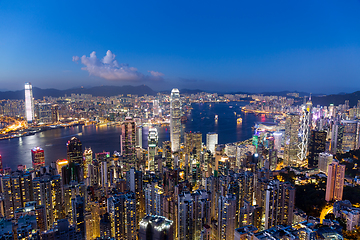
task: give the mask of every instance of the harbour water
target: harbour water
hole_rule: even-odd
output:
[[[82,143],[84,148],[91,147],[94,152],[100,152],[104,151],[112,152],[120,150],[120,142],[121,126],[101,126],[91,125],[89,126],[77,126],[66,128],[49,130],[25,137],[9,139],[0,141],[0,151],[3,161],[3,167],[11,167],[14,171],[18,165],[21,164],[31,167],[31,149],[38,146],[44,149],[46,164],[50,164],[52,161],[66,157],[66,144],[69,139],[74,136],[78,137]],[[241,141],[251,138],[253,133],[252,128],[256,122],[267,122],[273,120],[265,118],[265,115],[255,115],[251,113],[246,114],[241,112],[241,107],[247,104],[247,102],[232,102],[228,103],[193,103],[191,112],[187,115],[188,121],[182,125],[182,131],[200,131],[203,135],[203,142],[206,143],[206,133],[211,132],[219,133],[219,144]],[[157,127],[159,136],[159,144],[170,139],[170,130],[168,125],[163,127]],[[143,147],[147,147],[147,140],[148,128],[143,128]],[[243,119],[242,123],[236,123],[239,116]],[[218,120],[215,122],[215,115],[218,115]]]

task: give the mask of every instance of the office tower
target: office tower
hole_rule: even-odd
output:
[[[63,167],[67,165],[68,165],[69,161],[66,159],[60,159],[56,160],[56,166],[57,174],[61,176],[62,176],[62,167]]]
[[[3,168],[2,157],[0,153],[0,174],[3,174],[4,172]]]
[[[52,121],[52,107],[50,103],[38,103],[36,106],[36,113],[37,119],[39,123],[51,123]]]
[[[333,162],[333,155],[328,153],[323,152],[325,153],[319,153],[319,159],[318,166],[319,170],[327,175],[328,175],[328,169],[329,165]]]
[[[155,99],[154,101],[153,99],[153,114],[154,116],[158,116],[160,114],[161,110],[159,104],[159,100]]]
[[[297,155],[299,151],[298,144],[299,144],[298,137],[299,139],[298,133],[299,135],[299,123],[300,119],[299,115],[293,114],[288,114],[286,118],[285,126],[284,145],[284,165],[287,166],[294,166],[298,165],[298,159]]]
[[[195,155],[197,160],[199,161],[201,156],[202,146],[202,134],[199,132],[185,132],[184,140],[185,142],[185,153],[189,155]]]
[[[67,143],[67,159],[69,162],[70,163],[75,163],[79,164],[82,169],[84,165],[83,162],[83,156],[82,145],[81,141],[77,138],[76,137],[72,137]]]
[[[84,176],[83,172],[83,168],[77,163],[72,162],[63,166],[61,170],[61,177],[63,185],[67,185],[71,183],[71,182],[75,182],[78,183],[83,182],[83,176]]]
[[[110,214],[111,224],[111,235],[116,239],[124,239],[135,240],[137,235],[136,232],[136,201],[134,193],[130,193],[126,194],[121,194],[115,195],[109,198],[108,199],[108,213]]]
[[[158,133],[156,128],[151,128],[149,129],[148,142],[148,169],[151,171],[155,171],[155,157],[157,152],[158,140]]]
[[[181,130],[181,107],[180,94],[178,89],[172,89],[171,93],[170,102],[170,136],[171,146],[172,152],[176,152],[180,150]]]
[[[353,150],[359,148],[359,140],[360,122],[358,121],[341,120],[341,124],[344,126],[342,144],[342,152],[347,152],[345,151]]]
[[[35,170],[39,170],[40,168],[45,166],[45,162],[44,151],[42,148],[38,147],[31,149],[32,159],[32,165]]]
[[[298,165],[303,165],[307,155],[308,149],[309,132],[310,128],[311,120],[311,112],[312,104],[310,100],[307,104],[302,106],[302,108],[300,120],[300,125],[298,133],[299,141],[299,150],[297,154],[298,158],[297,166]]]
[[[308,162],[308,167],[310,168],[314,168],[318,166],[319,154],[326,151],[325,150],[326,138],[327,134],[325,131],[321,131],[311,130],[309,140],[309,146],[308,151],[309,149]]]
[[[73,198],[71,203],[72,205],[72,213],[73,225],[75,225],[77,231],[81,233],[83,240],[85,237],[85,217],[84,219],[85,207],[84,198],[78,195],[74,198]]]
[[[60,118],[59,110],[59,106],[57,105],[52,105],[51,108],[51,119],[52,123],[56,123],[59,122]]]
[[[343,135],[344,129],[344,125],[339,123],[337,123],[332,125],[331,138],[331,152],[332,154],[336,154],[338,152],[342,152]]]
[[[138,147],[142,148],[142,144],[143,136],[142,138],[143,130],[142,126],[137,126],[136,129],[136,147]]]
[[[92,162],[93,158],[93,152],[91,148],[85,148],[85,150],[83,154],[84,170],[83,169],[84,174],[84,178],[87,178],[88,176],[88,172],[89,166]]]
[[[283,134],[282,132],[275,132],[273,133],[274,141],[274,149],[278,151],[282,150],[281,149]]]
[[[208,134],[207,132],[206,139],[206,146],[208,150],[210,150],[213,155],[215,154],[215,147],[218,143],[218,134],[213,132],[209,132]]]
[[[325,200],[328,201],[338,201],[342,200],[343,192],[344,181],[345,171],[345,165],[341,165],[337,160],[335,160],[329,165],[328,169],[328,173],[326,191]]]
[[[268,183],[265,182],[264,187],[259,190],[263,192],[257,200],[258,205],[262,207],[262,219],[264,228],[267,229],[280,225],[291,225],[293,220],[293,213],[295,202],[295,188],[289,183],[284,183],[277,180],[273,180]]]
[[[108,183],[108,172],[107,161],[101,161],[101,185],[102,189],[106,192],[109,184]]]
[[[162,216],[152,215],[147,215],[142,219],[140,223],[139,236],[139,240],[172,240],[173,238],[173,222]]]
[[[25,83],[25,103],[26,119],[28,123],[32,123],[35,119],[34,108],[34,102],[32,90],[32,86],[31,83]]]
[[[122,125],[122,154],[124,158],[127,162],[128,164],[128,168],[135,167],[135,161],[136,155],[135,151],[136,139],[135,134],[136,136],[136,124],[133,118],[131,117],[126,117],[125,120]]]
[[[155,182],[150,182],[152,183],[147,183],[144,189],[145,205],[145,211],[147,215],[159,215],[159,216],[163,215],[163,204],[164,190]]]
[[[218,206],[219,211],[218,212],[218,239],[227,239],[232,240],[234,239],[234,235],[236,220],[235,221],[236,209],[236,197],[233,195],[227,195],[225,196],[220,196]]]

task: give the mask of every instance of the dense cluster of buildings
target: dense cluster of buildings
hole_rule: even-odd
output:
[[[186,132],[181,136],[181,119],[184,109],[190,101],[181,97],[178,89],[173,89],[170,95],[160,95],[147,98],[117,97],[107,99],[96,109],[97,104],[91,96],[73,95],[70,104],[37,103],[38,109],[36,114],[30,84],[25,90],[25,101],[26,117],[29,123],[36,119],[45,119],[50,122],[69,116],[79,118],[84,117],[107,116],[108,120],[121,121],[122,130],[120,151],[113,154],[107,152],[95,153],[89,148],[84,149],[80,140],[74,136],[67,142],[67,159],[60,159],[46,166],[44,150],[39,147],[32,149],[32,168],[3,169],[1,164],[0,234],[8,239],[185,239],[230,239],[317,239],[320,235],[323,240],[341,237],[337,228],[318,229],[310,221],[300,222],[295,219],[295,186],[279,177],[280,170],[285,173],[291,170],[309,174],[327,174],[326,201],[342,201],[345,172],[345,166],[333,158],[333,154],[359,148],[359,133],[360,123],[356,118],[360,112],[360,103],[354,116],[348,105],[321,107],[313,107],[310,100],[295,108],[287,98],[253,96],[255,102],[245,109],[256,110],[259,101],[263,102],[260,109],[278,114],[276,122],[255,124],[253,139],[244,142],[219,144],[217,134],[213,132],[207,133],[203,140],[203,132]],[[160,119],[169,112],[170,140],[159,144],[157,128],[153,127],[149,129],[147,149],[142,146],[142,126],[149,119]],[[345,204],[336,214],[354,219],[351,227],[359,225],[359,212]],[[122,103],[119,108],[106,113],[105,109],[110,107],[117,101]],[[202,94],[200,98],[209,100],[218,98],[218,95]],[[226,99],[252,96],[229,95]]]

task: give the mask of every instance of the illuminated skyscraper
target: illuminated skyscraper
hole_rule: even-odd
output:
[[[156,128],[151,128],[149,129],[148,142],[148,169],[151,171],[155,171],[155,156],[157,151],[158,141],[158,133]]]
[[[345,171],[345,165],[340,165],[338,161],[334,160],[329,166],[328,169],[328,173],[326,191],[325,199],[326,201],[330,201],[334,200],[336,201],[340,201],[342,200],[343,192],[344,181]]]
[[[136,124],[133,118],[131,117],[126,117],[125,120],[122,125],[122,138],[121,136],[122,144],[122,155],[129,165],[129,168],[134,167],[135,167],[135,162],[136,154],[135,150],[136,142]]]
[[[32,86],[31,83],[25,83],[25,104],[26,118],[27,122],[31,123],[35,120],[34,107],[34,102],[32,90]]]
[[[309,138],[309,144],[308,153],[309,151],[308,160],[308,167],[312,168],[318,166],[319,154],[326,151],[325,150],[326,139],[327,133],[324,131],[319,131],[311,130]]]
[[[218,134],[213,132],[209,132],[208,134],[207,132],[206,139],[206,146],[208,150],[210,150],[213,155],[215,154],[215,147],[218,143]]]
[[[173,222],[162,216],[156,216],[147,215],[142,219],[140,223],[139,236],[139,240],[161,240],[165,239],[168,240],[172,240],[173,238]]]
[[[52,107],[50,103],[38,103],[36,106],[36,111],[37,119],[39,123],[51,123],[52,121]]]
[[[178,89],[172,89],[171,93],[170,104],[170,136],[171,146],[172,152],[176,152],[180,149],[181,129],[181,107],[180,94]]]
[[[344,126],[342,144],[342,151],[345,152],[351,150],[353,150],[359,148],[359,137],[360,125],[359,121],[354,121],[342,120],[341,123]]]
[[[54,123],[59,122],[59,106],[57,105],[52,105],[51,108],[51,121]]]
[[[299,131],[300,119],[299,115],[293,114],[288,114],[286,118],[285,126],[284,145],[284,165],[287,166],[296,166],[298,162],[298,157],[297,155],[299,151],[298,145],[299,143]]]
[[[71,163],[77,163],[82,167],[84,166],[83,161],[83,156],[82,145],[81,141],[77,138],[76,137],[72,137],[67,143],[67,158],[70,164]]]
[[[235,195],[230,195],[230,194],[226,196],[220,196],[218,204],[218,210],[219,208],[218,217],[218,239],[227,239],[232,240],[234,239],[234,235],[236,220],[235,221],[236,211],[236,199]]]
[[[45,162],[44,151],[42,148],[38,147],[31,149],[32,159],[32,165],[35,170],[39,170],[40,168],[45,166]]]
[[[147,184],[144,189],[145,205],[145,211],[147,215],[163,215],[163,196],[164,192],[161,186],[159,186],[157,182],[153,182]]]
[[[92,162],[93,158],[93,153],[91,149],[92,148],[85,148],[84,154],[83,154],[84,170],[84,178],[87,178],[88,176],[88,170],[89,166]]]
[[[185,132],[184,140],[185,142],[185,153],[187,153],[189,155],[193,154],[196,155],[196,159],[199,160],[200,160],[202,148],[202,134],[199,132]]]

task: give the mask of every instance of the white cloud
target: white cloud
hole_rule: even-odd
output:
[[[144,75],[140,72],[138,72],[137,68],[131,67],[127,64],[119,64],[116,59],[115,53],[114,55],[109,49],[106,54],[102,60],[99,60],[96,55],[96,52],[92,52],[88,58],[85,54],[80,58],[82,64],[86,66],[80,69],[85,70],[91,75],[97,76],[108,80],[127,81],[135,81],[147,79],[150,77]],[[79,60],[79,56],[74,56],[73,61]]]
[[[72,61],[76,62],[76,63],[81,59],[77,56],[73,56],[72,59]]]
[[[156,77],[160,77],[164,76],[164,74],[160,72],[152,71],[148,71],[152,76]]]

